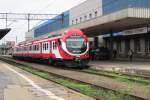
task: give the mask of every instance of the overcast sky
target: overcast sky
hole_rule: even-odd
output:
[[[56,14],[60,14],[60,13],[70,9],[71,8],[87,0],[0,0],[0,13],[10,13],[8,12],[15,13],[47,13],[51,14],[55,13]],[[9,28],[12,28],[11,32],[8,33],[4,38],[5,39],[0,40],[0,43],[12,40],[16,40],[16,35],[17,37],[18,42],[23,41],[25,36],[25,32],[27,31],[27,21],[20,21],[16,20],[18,21],[10,21],[8,22]],[[5,28],[5,20],[0,20],[0,29],[3,28]],[[31,24],[30,28],[31,28],[39,23],[38,21],[32,21]]]

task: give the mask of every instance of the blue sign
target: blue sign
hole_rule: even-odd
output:
[[[120,36],[124,33],[120,32],[116,32],[118,33],[114,33],[113,36]]]

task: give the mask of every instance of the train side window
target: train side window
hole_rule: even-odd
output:
[[[36,51],[36,45],[34,45],[34,51]]]
[[[36,44],[35,46],[35,52],[36,50]]]
[[[37,49],[37,45],[35,45],[35,52]]]
[[[32,47],[32,51],[34,51],[34,44]]]
[[[36,45],[36,51],[38,51],[38,45]]]
[[[33,45],[33,51],[35,51],[35,45]]]
[[[31,45],[29,48],[29,51],[33,50],[32,49]]]
[[[51,43],[49,41],[49,50],[51,50]]]
[[[45,51],[46,49],[46,42],[45,45],[44,44],[45,47]]]
[[[42,45],[43,51],[44,49],[44,42]]]
[[[44,42],[43,45],[43,51],[45,47],[44,46]]]
[[[46,42],[46,50],[48,50],[48,44]]]
[[[50,50],[50,46],[48,42],[47,45],[47,50]]]
[[[38,45],[36,45],[36,51],[38,51]]]

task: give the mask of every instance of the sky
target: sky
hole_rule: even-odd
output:
[[[0,0],[0,13],[40,13],[45,14],[59,14],[87,0]],[[13,29],[1,40],[0,39],[0,44],[5,42],[8,41],[15,41],[20,42],[25,40],[25,32],[29,31],[28,30],[27,23],[27,21],[17,20],[9,20],[8,23],[8,28],[9,28]],[[6,28],[5,20],[0,19],[0,29],[5,28]],[[30,25],[30,29],[31,28],[39,24],[40,21],[31,21]]]

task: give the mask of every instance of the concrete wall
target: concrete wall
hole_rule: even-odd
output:
[[[69,23],[70,25],[82,22],[86,20],[88,20],[95,17],[96,17],[95,14],[95,12],[97,12],[97,16],[101,16],[102,14],[102,0],[88,0],[79,5],[71,9],[70,9],[69,13],[70,11],[70,19]],[[91,18],[90,18],[89,14],[91,14]],[[87,16],[87,18],[84,17]],[[83,19],[80,19],[81,18]]]

